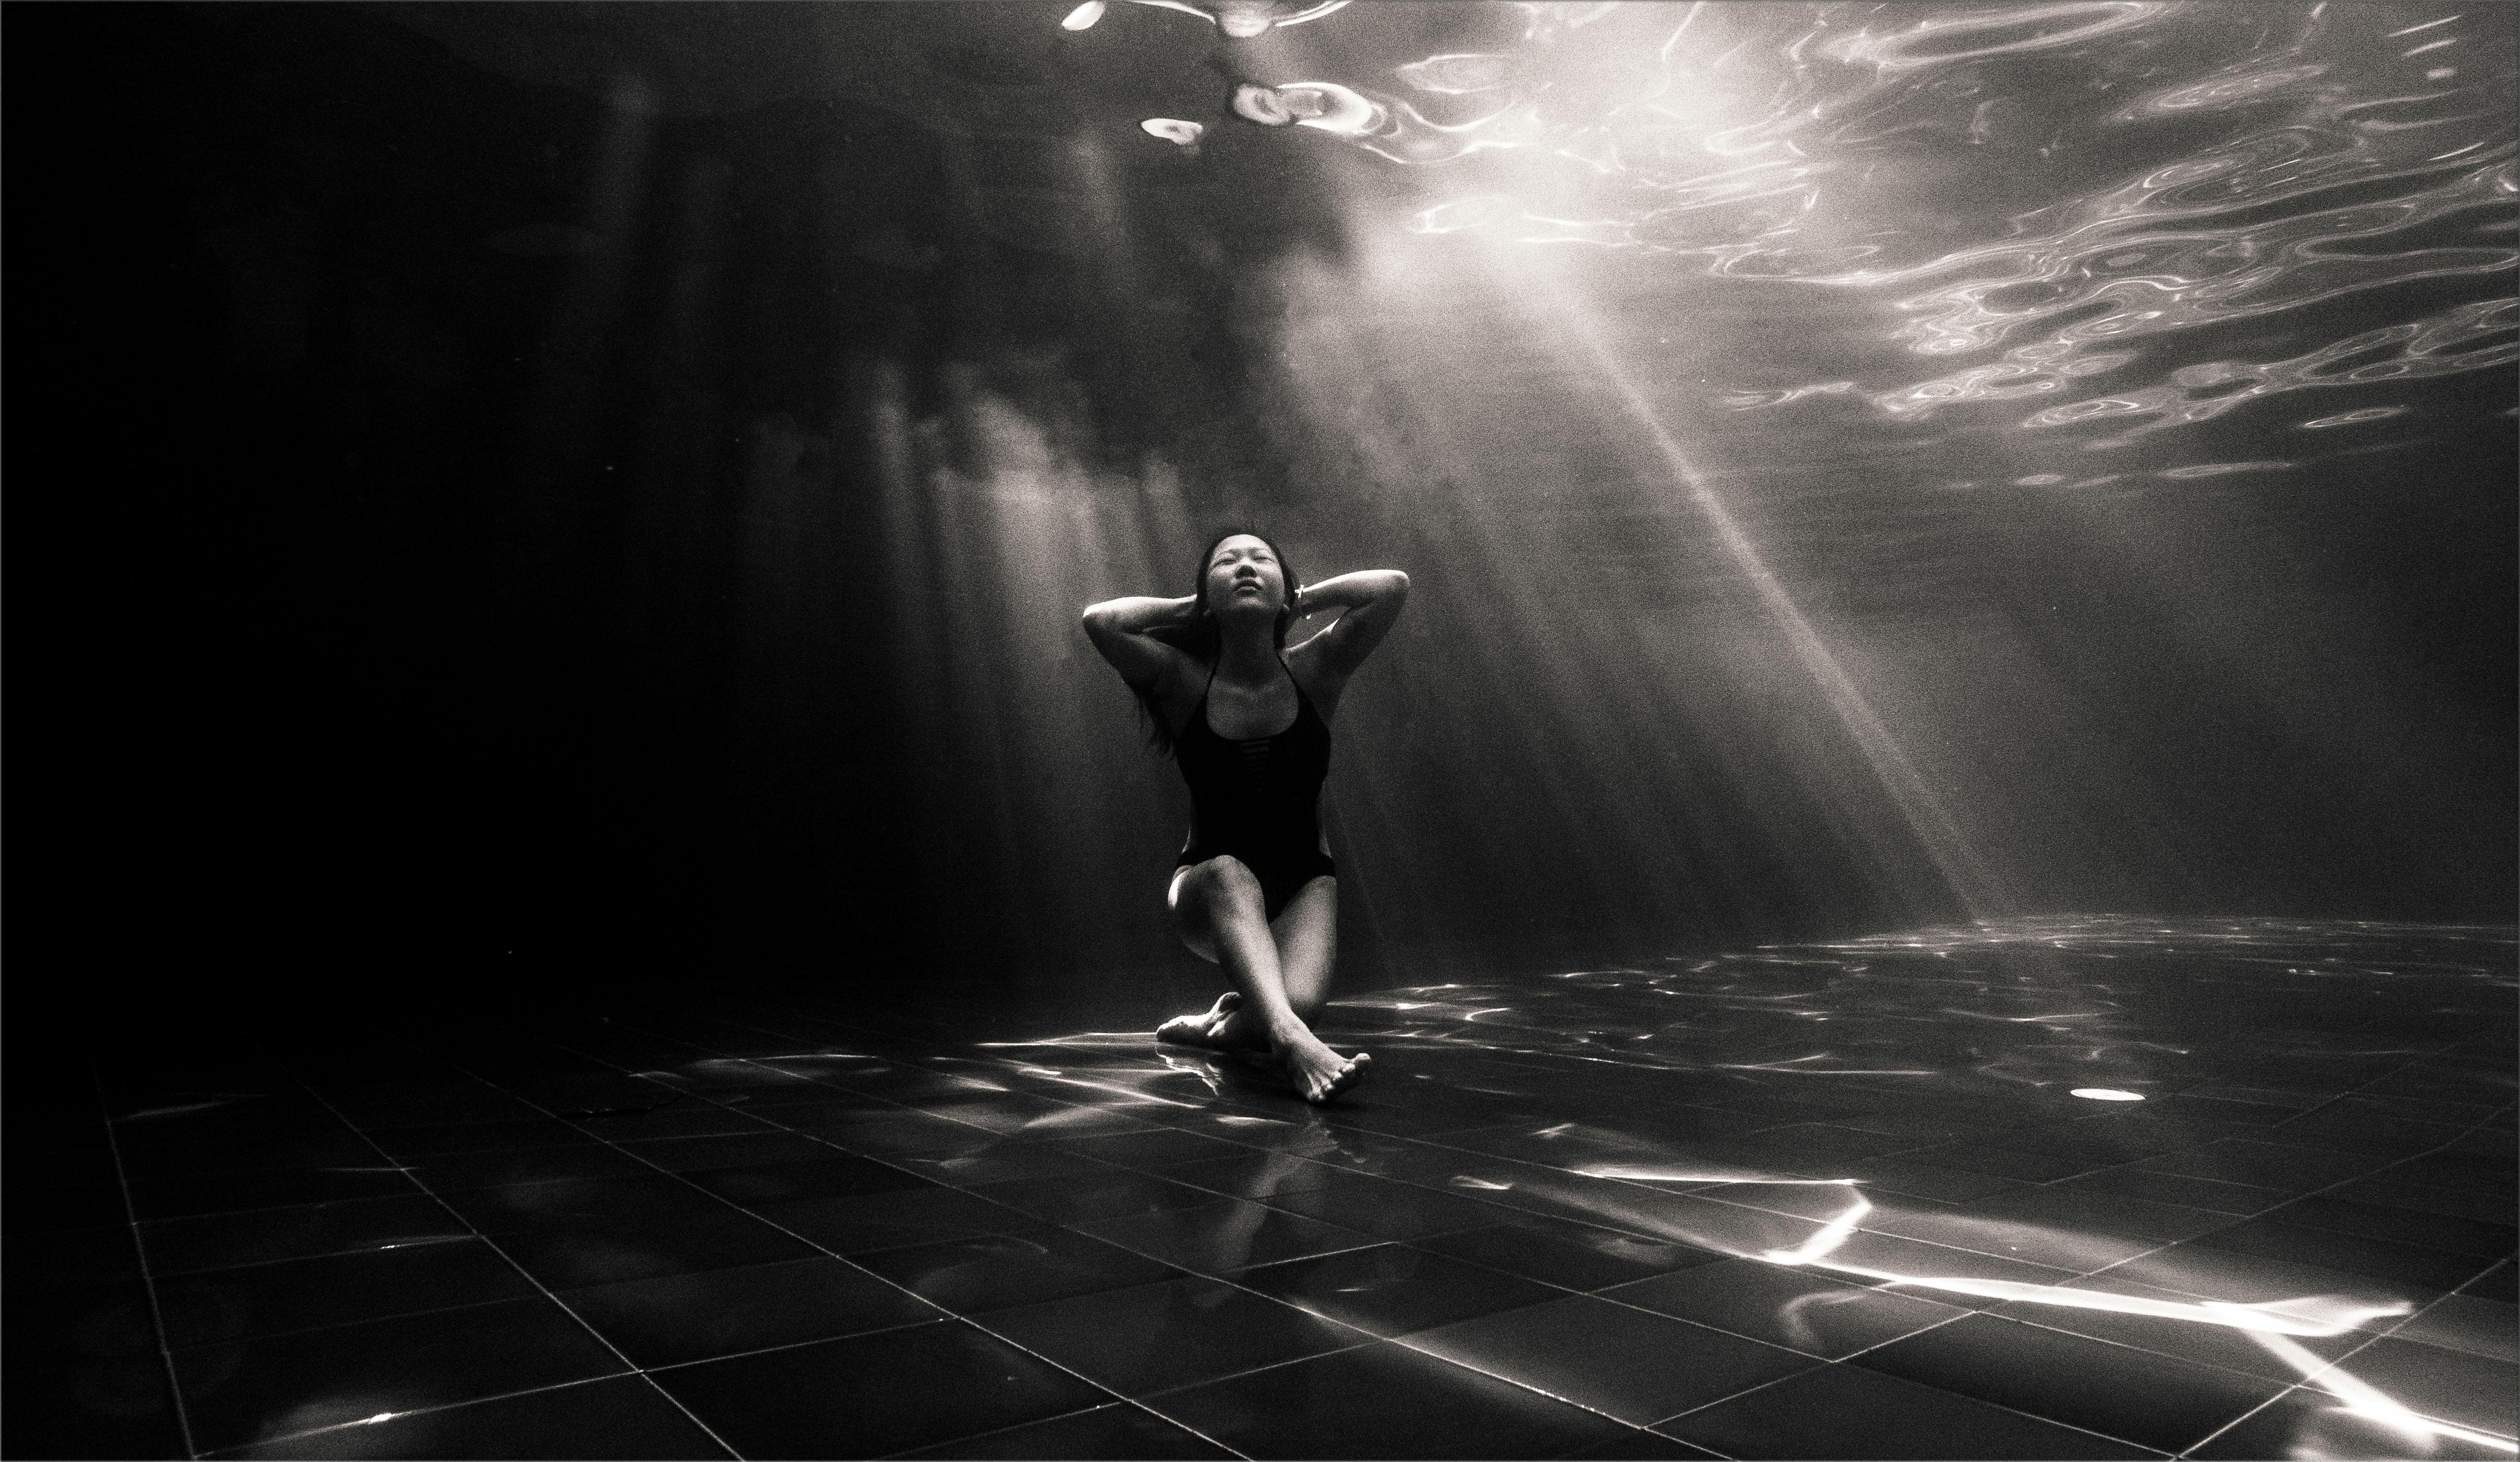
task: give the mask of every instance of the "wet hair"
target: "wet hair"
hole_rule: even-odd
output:
[[[1282,652],[1294,617],[1292,603],[1301,582],[1292,565],[1272,539],[1246,528],[1233,527],[1216,534],[1200,554],[1192,581],[1192,595],[1198,602],[1197,619],[1191,625],[1156,629],[1148,633],[1200,662],[1212,665],[1223,650],[1221,625],[1206,601],[1206,573],[1218,548],[1231,537],[1255,536],[1269,549],[1282,571],[1285,603],[1278,614],[1274,627],[1275,648]],[[1175,737],[1151,685],[1132,685],[1150,745],[1164,755],[1174,754]]]

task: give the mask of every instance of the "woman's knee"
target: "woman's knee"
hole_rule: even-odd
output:
[[[1191,867],[1183,886],[1183,894],[1203,904],[1258,907],[1265,900],[1259,880],[1240,860],[1230,855],[1220,855]]]

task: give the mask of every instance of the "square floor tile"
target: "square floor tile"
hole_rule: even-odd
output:
[[[723,1207],[716,1211],[686,1214],[619,1214],[579,1217],[497,1235],[494,1242],[539,1282],[552,1289],[578,1288],[674,1274],[808,1257],[816,1253],[813,1246],[753,1215]]]
[[[2065,1292],[2088,1292],[2099,1297],[2124,1297],[2191,1306],[2188,1319],[2039,1300],[1994,1306],[1989,1312],[2013,1320],[2288,1384],[2301,1379],[2298,1368],[2237,1329],[2191,1310],[2198,1299],[2103,1275],[2064,1287]],[[2291,1336],[2290,1343],[2323,1361],[2338,1358],[2364,1345],[2393,1323],[2386,1315],[2369,1318],[2364,1327],[2330,1336]]]
[[[342,1253],[382,1251],[394,1246],[472,1237],[472,1225],[446,1211],[446,1205],[422,1194],[398,1198],[357,1198],[340,1203],[324,1203],[147,1222],[138,1229],[153,1271],[161,1275]]]
[[[1194,1207],[1075,1224],[1079,1231],[1180,1267],[1207,1274],[1228,1274],[1250,1267],[1371,1245],[1374,1238],[1355,1230],[1240,1200],[1218,1199]]]
[[[882,1156],[968,1148],[998,1135],[979,1127],[906,1108],[852,1112],[823,1120],[795,1123],[796,1129],[819,1136],[845,1150],[868,1155]]]
[[[141,1221],[260,1210],[366,1198],[412,1195],[417,1190],[409,1175],[372,1155],[373,1165],[354,1167],[250,1170],[134,1182],[128,1187],[132,1210]]]
[[[188,1454],[161,1358],[158,1354],[36,1356],[10,1346],[0,1360],[0,1388],[8,1401],[0,1410],[0,1454],[15,1458],[178,1458]]]
[[[1073,1412],[1111,1400],[1110,1395],[960,1321],[945,1321],[709,1361],[652,1373],[658,1384],[745,1458],[771,1459],[881,1456]]]
[[[1731,1254],[1753,1253],[1795,1248],[1808,1242],[1824,1227],[1819,1220],[1732,1204],[1714,1197],[1721,1189],[1705,1194],[1665,1192],[1627,1182],[1591,1180],[1587,1186],[1564,1195],[1581,1208],[1561,1215],[1656,1238]],[[1519,1194],[1493,1195],[1499,1202],[1509,1202]]]
[[[206,1452],[391,1412],[411,1411],[622,1372],[626,1364],[552,1301],[537,1297],[177,1351],[174,1366],[197,1445]]]
[[[626,1375],[434,1409],[211,1453],[214,1458],[330,1459],[479,1457],[622,1459],[716,1459],[731,1455],[644,1378]]]
[[[905,1455],[918,1458],[1016,1459],[1020,1462],[1049,1462],[1053,1459],[1176,1459],[1232,1458],[1235,1454],[1137,1405],[1117,1403],[922,1449]]]
[[[711,1270],[560,1292],[560,1301],[642,1367],[668,1366],[754,1349],[846,1336],[942,1317],[938,1308],[853,1265],[830,1258],[817,1257],[777,1263]]]
[[[828,1250],[845,1255],[1037,1227],[1040,1221],[1031,1215],[970,1196],[963,1191],[922,1181],[918,1187],[838,1197],[751,1203],[746,1206],[762,1217]]]
[[[147,1355],[159,1349],[158,1334],[147,1286],[137,1279],[22,1293],[10,1297],[0,1323],[0,1353],[29,1357]]]
[[[2507,1260],[2458,1287],[2459,1294],[2510,1303],[2520,1301],[2520,1286],[2515,1286],[2515,1278],[2520,1278],[2520,1267]]]
[[[2284,1390],[2276,1383],[1980,1314],[1969,1316],[1861,1354],[1852,1364],[2158,1450],[2176,1452],[2197,1443]]]
[[[2289,1392],[2186,1454],[2203,1462],[2259,1462],[2271,1458],[2421,1459],[2425,1462],[2498,1462],[2511,1456],[2510,1450],[2437,1436],[2418,1439],[2347,1411],[2330,1394],[2306,1387]]]
[[[1387,1342],[1270,1368],[1148,1398],[1148,1406],[1250,1458],[1522,1458],[1558,1456],[1583,1446],[1625,1437],[1625,1428],[1605,1417]]]
[[[2364,1276],[2386,1283],[2439,1292],[2449,1292],[2491,1265],[2494,1260],[2351,1234],[2285,1223],[2271,1213],[2194,1239],[2191,1247],[2228,1252],[2308,1264]]]
[[[2082,1273],[2110,1265],[2162,1247],[2162,1241],[2121,1236],[2075,1223],[1958,1209],[1937,1211],[1912,1204],[1903,1209],[1879,1209],[1860,1221],[1865,1229],[1998,1257],[2044,1265],[2070,1273]]]
[[[1620,1459],[1624,1462],[1692,1462],[1697,1459],[1718,1457],[1717,1453],[1676,1439],[1653,1431],[1636,1430],[1622,1436],[1562,1454],[1563,1459],[1598,1459],[1603,1462]]]
[[[94,1146],[28,1146],[10,1152],[9,1165],[12,1189],[74,1186],[118,1188],[129,1158],[125,1153],[118,1164],[116,1150],[101,1143]],[[59,1134],[38,1131],[35,1137],[47,1142]]]
[[[2520,1212],[2520,1195],[2509,1189],[2497,1190],[2435,1187],[2405,1182],[2385,1173],[2323,1191],[2319,1196],[2382,1207],[2463,1218],[2509,1226]]]
[[[1929,1145],[1928,1140],[1910,1133],[1883,1133],[1822,1122],[1798,1122],[1761,1128],[1746,1135],[1760,1144],[1773,1147],[1781,1154],[1797,1156],[1832,1165],[1885,1156]]]
[[[1073,1178],[1080,1181],[1112,1176],[1111,1167],[1053,1143],[992,1137],[980,1143],[935,1152],[904,1154],[886,1159],[899,1167],[926,1179],[966,1188],[1032,1179]]]
[[[799,1119],[798,1115],[808,1113],[829,1115],[860,1110],[876,1110],[891,1105],[882,1099],[814,1080],[802,1080],[788,1086],[755,1089],[742,1093],[740,1104],[731,1096],[723,1099],[764,1119],[790,1125]]]
[[[1903,1294],[1845,1283],[1806,1269],[1744,1259],[1730,1259],[1601,1291],[1600,1297],[1822,1358],[1838,1358],[1958,1317],[1968,1311]]]
[[[715,1168],[753,1166],[771,1164],[800,1164],[846,1156],[831,1146],[800,1134],[776,1131],[757,1131],[729,1134],[625,1141],[618,1143],[621,1150],[643,1162],[678,1174]]]
[[[1720,1253],[1536,1215],[1511,1217],[1503,1223],[1412,1240],[1412,1247],[1574,1290],[1589,1291],[1724,1259]]]
[[[143,1276],[132,1225],[121,1224],[13,1235],[0,1250],[0,1280],[8,1296],[135,1282]]]
[[[2463,1127],[2397,1117],[2377,1112],[2333,1106],[2289,1119],[2269,1130],[2270,1140],[2335,1149],[2369,1151],[2391,1156],[2441,1147],[2460,1136]]]
[[[1817,1364],[1805,1355],[1592,1297],[1572,1296],[1410,1335],[1404,1345],[1638,1425],[1645,1425]]]
[[[447,1153],[410,1159],[407,1164],[414,1180],[435,1193],[454,1193],[493,1187],[569,1179],[651,1176],[655,1169],[619,1148],[589,1140],[565,1145]]]
[[[926,1180],[896,1166],[854,1155],[826,1150],[822,1156],[808,1161],[710,1168],[684,1174],[691,1182],[743,1208],[757,1211],[765,1205],[812,1199],[911,1191],[929,1186]]]
[[[2520,1309],[2509,1303],[2483,1300],[2466,1295],[2452,1295],[2439,1300],[2391,1333],[2397,1338],[2520,1364]]]
[[[468,1237],[382,1251],[345,1254],[201,1272],[159,1280],[157,1286],[158,1306],[168,1347],[178,1348],[522,1297],[535,1293],[533,1283],[480,1239]]]
[[[2314,1264],[2193,1244],[2182,1243],[2102,1270],[2092,1278],[2108,1281],[2132,1281],[2203,1298],[2244,1303],[2256,1303],[2317,1295],[2333,1296],[2375,1306],[2404,1303],[2418,1307],[2441,1296],[2442,1290],[2410,1286]]]
[[[1344,1169],[1279,1152],[1261,1151],[1174,1165],[1163,1169],[1163,1176],[1224,1196],[1266,1202],[1276,1197],[1326,1188],[1344,1173]]]
[[[980,1184],[968,1190],[975,1196],[1026,1212],[1046,1223],[1080,1224],[1092,1220],[1122,1219],[1214,1204],[1217,1195],[1162,1175],[1102,1167],[1085,1174],[1023,1179]]]
[[[665,1219],[695,1218],[728,1211],[723,1203],[679,1178],[651,1170],[638,1176],[572,1178],[510,1184],[442,1195],[447,1205],[486,1234],[494,1236],[515,1232],[566,1228],[586,1221],[619,1219],[652,1222]]]
[[[2046,1182],[2069,1177],[2122,1161],[2061,1156],[2051,1153],[1979,1143],[1965,1143],[1913,1150],[1900,1155],[1904,1160],[2027,1182]]]
[[[38,1187],[11,1185],[7,1193],[5,1227],[9,1234],[122,1224],[131,1220],[122,1189],[112,1181],[65,1186]]]
[[[989,1330],[1123,1395],[1142,1395],[1360,1344],[1372,1338],[1273,1300],[1206,1277],[1188,1277],[989,1312],[983,1323]]]
[[[1247,1150],[1235,1143],[1195,1133],[1165,1128],[1143,1132],[1061,1139],[1053,1144],[1058,1149],[1127,1168],[1159,1171],[1182,1164],[1246,1155]]]
[[[1701,1444],[1725,1456],[1742,1459],[1986,1459],[1990,1462],[2025,1462],[2029,1459],[2146,1458],[2159,1453],[1858,1367],[1828,1364],[1664,1422],[1656,1429]]]
[[[2078,1271],[1892,1235],[1857,1230],[1810,1265],[1817,1273],[1851,1282],[1868,1284],[1900,1282],[1908,1293],[1945,1302],[1982,1307],[1980,1300],[1961,1292],[1937,1290],[1931,1282],[1938,1278],[1991,1279],[2032,1284],[2057,1284],[2074,1277]]]
[[[760,1133],[774,1129],[769,1122],[736,1109],[705,1103],[669,1103],[644,1111],[630,1110],[570,1119],[573,1124],[594,1137],[620,1143],[668,1138]]]
[[[1366,1176],[1341,1174],[1337,1181],[1319,1189],[1282,1194],[1265,1201],[1272,1207],[1388,1240],[1413,1240],[1426,1236],[1491,1226],[1510,1214],[1509,1211],[1463,1196]]]
[[[2510,1439],[2520,1435],[2520,1363],[2436,1348],[2398,1338],[2384,1338],[2346,1358],[2341,1368],[2417,1414]],[[2336,1391],[2328,1374],[2311,1378],[2311,1386]]]
[[[2509,1223],[2424,1212],[2359,1202],[2328,1195],[2312,1195],[2297,1200],[2264,1215],[2271,1221],[2399,1244],[2428,1248],[2490,1261],[2511,1256],[2520,1229]]]
[[[309,1130],[285,1130],[253,1135],[122,1141],[118,1155],[125,1170],[134,1182],[252,1169],[355,1166],[380,1163],[378,1147],[337,1120]]]
[[[449,1123],[389,1128],[371,1132],[370,1138],[398,1162],[409,1164],[430,1157],[543,1147],[598,1145],[596,1140],[578,1127],[553,1118],[535,1118],[530,1119]]]
[[[2072,1178],[2042,1191],[2116,1195],[2154,1203],[2244,1217],[2262,1213],[2288,1201],[2295,1195],[2282,1189],[2131,1167],[2119,1167]]]
[[[2193,1238],[2233,1224],[2232,1214],[2166,1204],[2135,1197],[2070,1189],[2060,1186],[2001,1195],[1967,1205],[1969,1211],[1983,1218],[2013,1219],[2064,1229],[2159,1244]]]
[[[1021,1135],[1045,1138],[1151,1129],[1155,1124],[1110,1108],[1060,1101],[1025,1093],[1009,1091],[916,1103],[917,1110],[1005,1135]]]
[[[1457,1261],[1411,1247],[1388,1244],[1245,1270],[1235,1280],[1306,1310],[1380,1336],[1397,1336],[1563,1297],[1562,1291],[1498,1271]]]
[[[2225,1140],[2195,1150],[2145,1160],[2137,1165],[2145,1169],[2277,1188],[2293,1193],[2306,1192],[2365,1175],[2387,1165],[2383,1157],[2243,1140]]]
[[[872,1252],[856,1256],[856,1261],[948,1310],[971,1314],[1176,1278],[1180,1269],[1065,1228],[1038,1227],[1018,1232]]]
[[[325,1101],[360,1129],[375,1132],[409,1126],[439,1126],[463,1122],[524,1121],[552,1119],[528,1104],[469,1076],[441,1080],[363,1083],[356,1086],[318,1085],[317,1089]]]

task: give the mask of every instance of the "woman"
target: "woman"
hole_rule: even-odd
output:
[[[1155,745],[1173,754],[1192,792],[1192,827],[1170,886],[1168,905],[1187,945],[1223,968],[1233,985],[1208,1012],[1169,1020],[1155,1034],[1170,1043],[1270,1052],[1308,1102],[1328,1102],[1360,1078],[1369,1057],[1342,1058],[1316,1037],[1307,1023],[1323,1006],[1335,951],[1336,880],[1317,812],[1330,749],[1328,723],[1350,677],[1392,625],[1404,606],[1410,580],[1398,571],[1363,571],[1301,588],[1282,555],[1260,535],[1234,531],[1215,540],[1203,556],[1194,594],[1179,599],[1131,597],[1096,604],[1084,612],[1085,631],[1142,701]],[[1344,610],[1334,624],[1287,648],[1286,631],[1298,615]]]

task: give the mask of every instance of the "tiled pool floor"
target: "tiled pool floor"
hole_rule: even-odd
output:
[[[205,1024],[174,1037],[75,1030],[15,1074],[7,1129],[6,1452],[13,1456],[1204,1457],[2508,1457],[2514,1454],[2513,948],[2509,930],[2092,918],[2029,922],[1583,972],[1522,971],[1356,996],[1326,1027],[1335,1045],[1372,1050],[1373,1074],[1343,1106],[1309,1110],[1242,1062],[1160,1048],[1144,1033],[1169,1012],[1144,993],[930,989],[875,1006],[832,992],[628,998],[575,1014]]]

